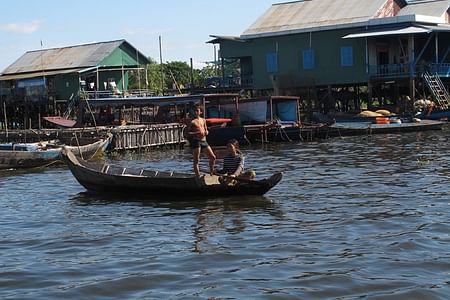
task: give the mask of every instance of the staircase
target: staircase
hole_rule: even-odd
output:
[[[436,105],[437,103],[438,108],[445,110],[450,108],[450,96],[448,92],[442,82],[440,78],[437,74],[430,74],[429,72],[425,72],[423,75],[424,78],[426,83],[431,91],[435,99]]]

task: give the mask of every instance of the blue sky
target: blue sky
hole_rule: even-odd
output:
[[[188,62],[192,57],[195,67],[200,67],[202,62],[214,60],[214,46],[205,42],[211,39],[209,35],[239,35],[247,28],[274,3],[283,1],[257,0],[237,0],[217,1],[195,0],[132,0],[126,1],[108,0],[83,1],[49,0],[30,1],[26,0],[2,1],[2,16],[0,20],[0,73],[27,51],[41,49],[41,40],[44,49],[119,39],[125,39],[147,56],[151,57],[159,61],[159,35],[162,39],[163,61],[183,61]]]

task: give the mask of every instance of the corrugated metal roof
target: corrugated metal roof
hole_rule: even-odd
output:
[[[101,42],[60,48],[46,49],[27,52],[11,65],[4,70],[2,75],[30,72],[38,72],[44,70],[57,70],[92,67],[96,66],[106,57],[110,54],[126,40],[116,40],[118,41]]]
[[[425,1],[417,1],[411,2],[406,6],[399,11],[398,16],[405,15],[411,15],[416,14],[437,17],[443,17],[446,12],[450,6],[450,0],[429,0]]]
[[[253,24],[241,35],[241,38],[252,38],[257,37],[262,34],[272,34],[288,33],[297,29],[312,28],[366,22],[375,16],[380,9],[385,4],[386,0],[308,0],[306,1],[297,1],[285,3],[274,4]]]
[[[73,69],[56,70],[52,71],[39,71],[23,73],[15,74],[6,74],[4,73],[0,75],[0,81],[13,80],[17,80],[22,79],[39,77],[46,76],[50,76],[59,74],[63,74],[76,73],[82,70],[78,68]]]

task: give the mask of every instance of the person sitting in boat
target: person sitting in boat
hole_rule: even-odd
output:
[[[249,179],[253,179],[255,176],[255,172],[253,171],[244,172],[244,157],[243,153],[239,150],[239,143],[236,139],[232,139],[227,142],[227,149],[225,155],[218,153],[215,155],[220,157],[223,156],[223,164],[222,169],[215,173],[226,175],[232,177],[236,177]]]

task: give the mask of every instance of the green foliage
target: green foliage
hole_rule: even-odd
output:
[[[130,72],[129,83],[129,89],[147,89],[158,95],[162,95],[163,91],[181,89],[181,90],[189,88],[192,82],[195,87],[203,87],[205,80],[210,77],[221,76],[220,68],[213,63],[207,63],[206,66],[201,69],[191,69],[190,65],[185,62],[177,61],[164,63],[162,66],[155,60],[149,57],[150,63],[147,67],[147,81],[145,69],[141,69],[138,73],[137,71]],[[238,71],[239,64],[237,63],[225,64],[225,76],[238,76],[239,72]],[[141,68],[145,68],[145,66],[141,66]]]
[[[170,62],[164,65],[165,85],[166,89],[178,89],[178,88],[182,89],[187,86],[191,84],[191,68],[187,63],[178,61]]]

